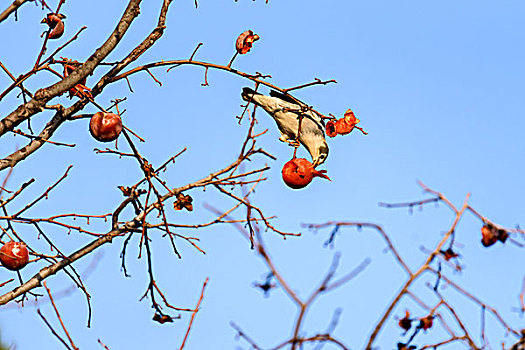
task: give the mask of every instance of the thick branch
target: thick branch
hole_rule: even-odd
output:
[[[15,11],[22,5],[29,0],[15,0],[9,7],[0,14],[0,22],[4,21],[11,13]]]
[[[77,260],[86,255],[105,243],[111,242],[113,238],[125,232],[126,228],[121,228],[117,230],[113,230],[78,250],[66,258],[50,266],[48,266],[42,269],[30,279],[20,286],[5,294],[0,297],[0,305],[3,305],[21,295],[37,287],[41,286],[41,282],[48,277],[57,273],[69,265],[74,261]]]
[[[118,74],[121,71],[129,64],[137,59],[153,45],[163,34],[166,27],[165,23],[167,12],[172,1],[173,0],[164,0],[159,16],[157,27],[133,50],[101,79],[94,88],[93,92],[95,95],[99,93],[104,86],[112,82],[111,78]]]
[[[140,13],[139,5],[142,0],[130,0],[124,13],[117,26],[105,43],[98,49],[94,53],[82,66],[75,70],[66,78],[46,88],[38,90],[30,101],[21,105],[6,117],[0,121],[0,136],[11,130],[25,120],[33,115],[42,111],[45,104],[54,97],[59,95],[71,88],[81,80],[89,75],[110,52],[115,48],[129,28],[132,22]]]
[[[45,143],[41,139],[49,139],[63,122],[67,120],[72,115],[82,109],[88,102],[87,100],[81,100],[76,103],[67,109],[58,111],[53,118],[42,131],[39,136],[40,139],[32,141],[25,147],[12,153],[12,154],[4,159],[0,160],[0,171],[6,168],[16,165],[19,161],[23,160],[40,148]],[[135,60],[153,45],[163,34],[165,27],[165,21],[167,12],[172,0],[164,0],[159,16],[158,24],[143,42],[136,47],[127,57],[120,62],[98,82],[92,91],[93,96],[100,94],[105,86],[112,82],[109,78],[116,74],[126,67],[127,65]],[[1,133],[1,125],[0,127],[0,135]]]
[[[45,140],[48,140],[58,128],[66,119],[64,112],[60,109],[55,115],[47,124],[38,136],[30,142],[26,146],[21,148],[5,158],[0,160],[0,172],[6,168],[15,166],[19,162],[23,160],[40,148],[45,142]]]
[[[93,241],[62,260],[59,261],[50,266],[45,267],[41,270],[25,283],[0,297],[0,306],[35,288],[40,286],[42,281],[48,277],[57,273],[75,261],[85,256],[104,244],[112,242],[113,237],[122,236],[124,233],[133,231],[142,228],[142,224],[147,214],[154,210],[166,200],[182,192],[193,188],[206,186],[215,181],[217,177],[230,171],[238,166],[245,158],[241,155],[239,158],[223,169],[217,171],[197,181],[190,183],[178,188],[173,189],[153,203],[152,203],[133,219],[120,226],[117,226],[118,220],[118,215],[129,201],[128,199],[124,200],[122,204],[115,211],[112,225],[113,229],[109,232]]]

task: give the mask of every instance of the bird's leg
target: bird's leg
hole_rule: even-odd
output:
[[[294,144],[294,148],[293,159],[297,158],[296,157],[297,150],[300,144],[299,143],[298,141],[295,146]]]
[[[296,158],[297,149],[300,147],[300,143],[298,140],[290,138],[289,136],[285,134],[281,134],[281,136],[279,139],[280,141],[288,143],[290,146],[294,147],[293,159],[294,158]]]
[[[295,159],[296,157],[297,150],[300,145],[301,144],[297,141],[300,137],[302,121],[304,117],[304,114],[300,114],[298,117],[299,121],[298,122],[297,139],[295,142],[295,144],[293,145],[295,149],[294,150],[293,158]]]
[[[302,121],[304,117],[304,114],[300,114],[298,117],[299,121],[298,119],[298,125],[297,136],[298,140],[300,137]]]

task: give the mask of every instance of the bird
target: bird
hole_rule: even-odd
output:
[[[289,96],[274,90],[270,90],[270,96],[259,93],[248,87],[244,87],[241,96],[245,101],[250,102],[264,109],[275,121],[281,134],[279,140],[293,144],[298,142],[304,146],[310,154],[312,158],[314,168],[325,162],[328,155],[329,149],[325,138],[324,125],[323,119],[312,111],[307,105]],[[300,133],[298,138],[299,120],[302,114],[301,128]]]

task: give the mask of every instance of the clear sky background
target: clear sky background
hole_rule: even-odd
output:
[[[340,276],[369,256],[373,261],[366,271],[347,285],[322,297],[307,316],[305,332],[324,332],[336,307],[344,310],[334,334],[354,350],[362,348],[374,325],[406,278],[375,231],[345,229],[337,236],[334,249],[322,247],[331,230],[313,233],[301,227],[301,223],[322,223],[329,220],[365,221],[381,224],[413,269],[426,257],[420,247],[432,249],[454,220],[448,208],[429,206],[411,215],[404,209],[378,208],[378,202],[401,202],[424,198],[417,180],[444,194],[458,206],[470,191],[471,205],[494,222],[509,227],[524,226],[524,202],[525,58],[524,1],[291,1],[200,1],[197,10],[191,0],[174,2],[168,14],[165,34],[136,64],[189,57],[199,42],[204,43],[194,59],[227,65],[234,52],[235,38],[246,29],[253,29],[261,38],[249,54],[236,58],[235,69],[272,75],[271,83],[286,88],[319,79],[336,79],[338,83],[298,90],[296,96],[326,114],[341,116],[351,107],[369,135],[355,133],[329,140],[330,156],[323,166],[333,181],[316,180],[304,190],[294,191],[282,184],[280,167],[291,158],[292,149],[277,140],[279,135],[271,118],[259,110],[257,130],[271,129],[258,143],[277,157],[252,199],[268,216],[277,215],[274,224],[283,231],[303,232],[301,237],[284,240],[270,231],[263,235],[280,271],[300,296],[307,296],[328,269],[335,251],[341,252]],[[124,81],[109,86],[96,101],[107,107],[113,99],[126,97],[124,122],[148,141],[140,146],[141,153],[157,166],[185,147],[189,149],[164,175],[172,188],[203,177],[236,158],[248,126],[246,119],[240,126],[235,116],[241,114],[241,88],[252,83],[224,72],[209,70],[207,87],[202,87],[203,67],[180,67],[167,73],[165,67],[152,71],[163,84],[161,88],[144,72],[131,77],[132,94]],[[274,290],[267,299],[251,284],[262,281],[268,271],[244,238],[231,226],[223,225],[186,233],[199,237],[206,256],[181,241],[177,243],[183,259],[173,256],[168,240],[155,233],[152,244],[156,280],[174,305],[193,308],[205,277],[210,277],[204,301],[193,326],[187,349],[250,349],[245,342],[237,340],[229,322],[234,321],[263,348],[273,346],[290,336],[297,309],[281,290]],[[149,300],[138,302],[148,284],[145,259],[137,260],[137,239],[130,242],[127,263],[131,278],[125,278],[119,267],[123,239],[116,240],[75,265],[82,272],[96,259],[96,269],[83,280],[92,296],[93,313],[92,328],[86,329],[87,309],[83,293],[76,292],[58,300],[58,306],[76,344],[82,349],[102,348],[96,343],[99,338],[111,349],[179,348],[189,317],[164,326],[151,321],[153,313]],[[46,146],[16,167],[8,185],[12,190],[33,176],[37,182],[11,206],[13,213],[59,178],[69,164],[75,164],[66,181],[44,201],[27,213],[33,218],[71,212],[98,214],[112,212],[123,198],[116,186],[133,184],[143,176],[133,160],[94,154],[93,147],[105,148],[88,134],[88,119],[64,124],[53,140],[78,145],[74,148]],[[524,273],[524,250],[510,244],[481,247],[480,222],[467,215],[457,230],[458,249],[465,269],[461,275],[447,271],[458,283],[498,310],[516,328],[524,327],[523,320],[515,311]],[[125,1],[66,1],[62,11],[67,17],[65,37],[49,44],[52,51],[84,25],[88,28],[62,52],[62,56],[83,61],[106,40],[125,8]],[[42,19],[47,13],[29,2],[18,11],[19,22],[12,17],[0,24],[1,41],[0,60],[17,76],[31,69],[41,45]],[[60,345],[36,314],[36,307],[53,320],[51,305],[45,303],[20,309],[5,307],[0,310],[2,341],[16,344],[17,349],[60,349]],[[142,40],[156,24],[161,1],[143,1],[140,15],[108,61],[117,60]],[[195,212],[172,212],[169,219],[176,222],[197,223],[214,218],[204,203],[226,210],[235,203],[210,190],[193,192]],[[91,241],[91,237],[45,225],[46,232],[67,253]],[[446,291],[479,340],[479,308],[450,289]],[[376,343],[384,350],[405,339],[393,318]],[[498,342],[511,340],[491,316],[487,318],[493,348],[498,348]],[[0,139],[0,151],[2,158],[27,141],[11,136]],[[31,90],[56,82],[50,74],[42,73],[25,84]],[[34,247],[46,247],[32,227],[17,227]],[[60,275],[47,280],[55,293],[71,286],[68,279]],[[14,91],[0,106],[3,117],[20,103]],[[417,337],[415,344],[443,339],[443,331],[435,330]],[[27,280],[43,266],[33,263],[21,272]],[[408,306],[417,317],[426,314],[409,303],[393,311],[400,316]],[[107,233],[110,223],[91,222],[90,229]],[[86,85],[91,86],[106,72],[100,67]],[[421,280],[419,290],[430,304],[434,301]],[[46,118],[36,115],[32,127],[41,129]],[[7,76],[0,73],[0,90],[11,84]],[[0,282],[13,277],[11,272],[0,270]],[[65,96],[55,100],[70,105]],[[14,286],[9,285],[1,289],[2,295]],[[97,111],[88,105],[84,113]],[[2,10],[12,1],[2,1]]]

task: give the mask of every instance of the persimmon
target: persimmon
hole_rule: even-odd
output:
[[[90,121],[89,128],[91,134],[97,141],[104,142],[110,142],[116,140],[120,134],[122,130],[123,126],[122,121],[119,115],[112,113],[96,112],[92,117]]]
[[[327,170],[315,170],[312,163],[307,160],[303,158],[295,158],[285,163],[282,169],[282,176],[285,183],[291,188],[296,189],[300,189],[305,187],[312,181],[314,177],[320,177],[331,181],[329,177],[325,174]]]
[[[29,260],[29,255],[28,250],[25,244],[21,242],[10,241],[3,245],[0,249],[0,261],[4,267],[8,269],[13,271],[17,271],[21,269],[26,266]]]

